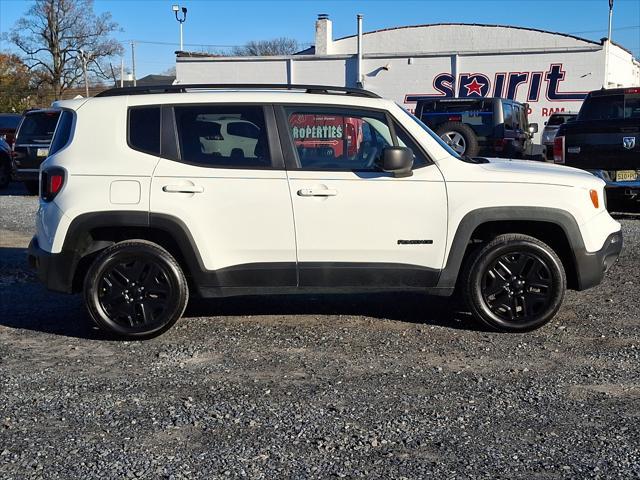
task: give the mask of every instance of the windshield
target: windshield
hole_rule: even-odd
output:
[[[437,135],[425,124],[419,119],[408,111],[401,105],[397,104],[402,110],[404,112],[416,123],[434,139],[440,146],[446,150],[449,154],[458,159],[462,159],[462,157],[456,152]]]

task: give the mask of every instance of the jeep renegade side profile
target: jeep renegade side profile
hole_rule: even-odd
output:
[[[204,297],[301,292],[414,291],[447,296],[460,288],[473,315],[496,330],[518,332],[534,329],[548,322],[558,312],[567,288],[582,290],[598,284],[623,247],[620,225],[610,217],[604,206],[603,181],[586,172],[562,166],[534,162],[460,157],[427,127],[396,104],[364,90],[313,86],[178,86],[111,89],[94,98],[57,102],[62,111],[48,158],[42,165],[37,230],[29,248],[29,259],[48,288],[65,293],[83,292],[89,315],[100,327],[123,337],[142,338],[161,334],[181,317],[190,294]]]

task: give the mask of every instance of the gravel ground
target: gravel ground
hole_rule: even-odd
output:
[[[543,329],[522,336],[484,332],[452,301],[411,294],[241,298],[191,303],[185,318],[163,337],[144,342],[109,341],[87,323],[80,298],[47,293],[25,268],[25,247],[32,232],[35,198],[0,195],[0,478],[280,478],[366,477],[371,478],[551,478],[640,478],[640,309],[639,298],[640,215],[620,216],[626,243],[622,256],[601,286],[585,292],[570,292],[558,317]]]

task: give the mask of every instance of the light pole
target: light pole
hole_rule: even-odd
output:
[[[89,59],[89,55],[83,50],[82,49],[79,51],[82,62],[83,73],[85,86],[85,97],[88,98],[89,96],[89,85],[88,78],[87,63]]]
[[[180,51],[184,51],[183,44],[183,24],[186,20],[187,12],[187,8],[183,6],[184,7],[180,7],[174,4],[172,7],[172,11],[174,12],[176,20],[179,22],[180,28]],[[182,16],[178,16],[180,11],[182,12]]]

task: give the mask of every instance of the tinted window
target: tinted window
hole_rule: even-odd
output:
[[[20,121],[21,117],[20,115],[0,115],[0,129],[16,129]]]
[[[74,114],[70,111],[62,111],[50,148],[49,155],[52,155],[65,147],[68,143],[71,137]]]
[[[49,144],[53,136],[60,113],[59,111],[50,111],[46,112],[41,112],[27,113],[20,127],[16,143],[25,144],[33,143],[40,144]]]
[[[506,104],[506,102],[503,106],[504,124],[504,128],[508,130],[513,130],[514,126],[513,119],[513,109],[511,104]]]
[[[546,125],[553,126],[561,125],[574,118],[574,116],[568,115],[561,115],[553,114],[549,119]]]
[[[300,168],[324,170],[376,170],[375,162],[381,155],[384,148],[392,145],[392,137],[384,114],[371,112],[358,114],[350,110],[327,108],[291,108],[286,110],[289,125],[296,150]]]
[[[251,123],[247,122],[232,122],[227,125],[227,133],[231,135],[244,137],[248,138],[257,139],[259,135],[260,131],[256,126]]]
[[[271,166],[264,115],[262,107],[252,106],[227,106],[200,105],[196,106],[178,106],[174,108],[178,132],[181,156],[183,161],[203,166],[218,167],[267,168]],[[221,126],[226,124],[226,134]]]
[[[633,95],[626,95],[625,98],[624,114],[624,118],[640,118],[640,94],[635,94]]]
[[[131,148],[154,155],[160,155],[160,107],[156,106],[150,107],[137,107],[129,109],[129,144]]]
[[[621,93],[620,95],[609,95],[589,97],[584,102],[579,115],[581,120],[589,120],[612,119],[623,118],[624,112],[624,97]]]

